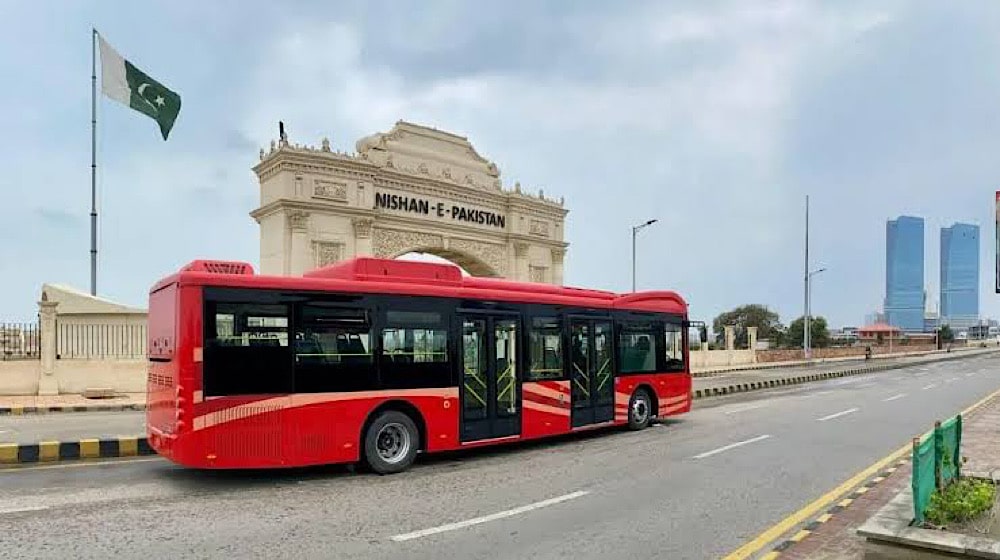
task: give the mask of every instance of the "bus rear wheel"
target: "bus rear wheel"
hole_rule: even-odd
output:
[[[389,474],[396,473],[406,470],[414,461],[420,445],[418,430],[413,420],[405,413],[393,409],[380,413],[369,426],[364,437],[364,455],[366,464],[375,472],[381,474]]]
[[[649,426],[652,418],[652,408],[651,399],[648,392],[645,389],[641,388],[635,391],[632,396],[629,403],[628,420],[628,427],[633,430],[641,430]]]

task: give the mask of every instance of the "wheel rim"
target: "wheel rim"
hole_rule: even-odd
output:
[[[376,449],[379,456],[383,461],[392,464],[398,463],[404,459],[408,454],[411,446],[411,440],[409,432],[402,424],[396,423],[391,423],[382,427],[379,431],[376,438]]]
[[[633,417],[636,423],[642,424],[646,422],[649,412],[649,408],[647,400],[644,396],[639,396],[634,402],[632,406]]]

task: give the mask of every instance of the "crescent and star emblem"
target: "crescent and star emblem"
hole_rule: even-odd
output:
[[[159,109],[165,105],[165,99],[161,95],[157,95],[152,102],[145,96],[145,89],[149,88],[151,84],[147,83],[143,83],[137,88],[137,92],[142,100],[146,102],[152,109],[158,113]]]

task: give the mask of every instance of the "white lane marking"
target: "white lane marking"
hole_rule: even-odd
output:
[[[951,378],[947,379],[946,378],[945,383],[951,383],[959,380],[959,378],[957,377],[953,377]]]
[[[846,379],[833,383],[836,385],[840,386],[859,382],[861,380],[859,379]]]
[[[832,393],[834,391],[830,390],[825,390],[821,391],[818,391],[805,395],[807,397],[820,396]]]
[[[914,377],[919,377],[927,375],[931,373],[930,371],[922,371],[918,373],[913,374],[916,376]]]
[[[892,377],[891,379],[894,381],[901,381],[906,379],[907,378],[900,376],[896,376],[898,377]]]
[[[50,508],[47,506],[30,506],[28,507],[24,507],[5,509],[0,509],[0,515],[27,512],[46,510]]]
[[[978,374],[978,372],[970,372],[965,374],[966,377],[971,377]],[[1,431],[0,433],[2,433]]]
[[[833,419],[853,413],[858,411],[860,408],[852,408],[850,409],[831,414],[817,419],[817,421],[827,421]]]
[[[771,437],[768,433],[757,437],[723,446],[694,456],[693,459],[701,459],[732,449],[767,439]]]
[[[883,399],[883,402],[890,402],[904,397],[907,395],[904,393],[902,393]]]
[[[923,387],[922,389],[925,390],[931,389],[936,387],[939,385],[936,383],[932,383]]]
[[[519,507],[479,517],[403,534],[396,535],[391,537],[392,541],[401,542],[459,529],[501,519],[517,515],[588,495],[590,491],[577,491],[571,493]]]
[[[868,387],[876,385],[876,383],[874,382],[865,382],[867,383],[862,383],[855,386],[855,388],[861,388]]]
[[[727,411],[723,414],[729,415],[742,412],[753,410],[761,408],[768,406],[769,403],[763,403],[759,404],[735,409]]]

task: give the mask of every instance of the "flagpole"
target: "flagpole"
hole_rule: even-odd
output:
[[[97,296],[97,220],[96,197],[96,128],[97,124],[96,115],[96,50],[97,30],[92,28],[92,112],[92,152],[91,175],[91,200],[92,204],[90,216],[91,220],[91,247],[90,251],[91,263],[91,295]]]

